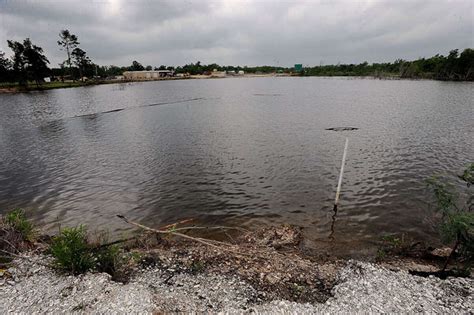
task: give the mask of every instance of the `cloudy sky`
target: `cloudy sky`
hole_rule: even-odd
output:
[[[43,47],[53,66],[64,60],[64,54],[57,45],[58,34],[61,29],[68,29],[79,37],[81,48],[88,52],[94,62],[101,64],[129,65],[133,59],[145,65],[179,65],[194,62],[240,65],[277,65],[288,66],[298,63],[313,65],[337,63],[348,63],[392,61],[398,58],[409,59],[433,55],[437,53],[447,54],[450,49],[474,47],[474,0],[406,0],[345,0],[287,0],[283,1],[249,0],[71,0],[0,0],[0,50],[10,53],[6,43],[7,39],[19,40],[30,37],[35,44]]]

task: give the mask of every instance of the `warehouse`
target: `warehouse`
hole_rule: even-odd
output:
[[[152,80],[166,77],[170,77],[174,75],[173,71],[167,70],[161,70],[149,71],[143,70],[145,71],[127,71],[123,73],[124,79],[127,80]]]

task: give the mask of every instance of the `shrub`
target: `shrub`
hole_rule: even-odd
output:
[[[11,227],[21,234],[22,238],[26,241],[34,241],[36,234],[35,228],[31,222],[27,220],[24,209],[15,209],[7,214],[5,217],[4,222]]]
[[[97,250],[94,255],[96,259],[96,267],[97,271],[101,272],[105,272],[111,275],[114,280],[121,279],[121,270],[123,266],[124,262],[124,258],[121,256],[121,252],[119,246],[115,245],[111,245],[113,246],[108,246]]]
[[[437,203],[437,209],[441,214],[440,232],[443,241],[448,244],[453,244],[452,252],[443,269],[445,269],[450,257],[458,250],[465,257],[469,259],[474,258],[474,214],[472,210],[472,197],[471,195],[467,204],[463,206],[458,205],[458,195],[451,184],[441,182],[438,177],[432,177],[427,181],[429,186],[434,192]],[[471,163],[459,178],[466,183],[468,188],[472,185],[474,177],[474,163]]]
[[[87,271],[94,267],[94,258],[91,252],[87,239],[86,229],[82,226],[71,228],[65,228],[61,230],[59,234],[53,238],[50,247],[50,252],[54,258],[56,267],[74,274],[82,273]]]

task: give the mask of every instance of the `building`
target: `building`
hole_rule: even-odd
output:
[[[174,74],[174,72],[170,70],[156,70],[154,71],[125,71],[123,74],[124,79],[127,80],[152,80],[167,77],[172,77]]]
[[[226,71],[219,71],[216,69],[214,69],[211,74],[211,77],[216,78],[222,78],[226,77]]]

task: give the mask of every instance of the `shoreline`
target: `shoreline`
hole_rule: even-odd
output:
[[[435,81],[448,82],[473,82],[471,81],[441,80],[426,78],[403,78],[399,76],[354,76],[350,75],[330,76],[324,76],[312,75],[304,76],[288,74],[283,74],[272,73],[268,74],[248,74],[237,76],[216,77],[211,75],[191,75],[187,77],[174,77],[153,79],[133,80],[106,80],[83,82],[78,81],[72,82],[56,82],[46,83],[38,87],[31,85],[25,88],[21,86],[21,88],[14,84],[10,85],[6,85],[3,87],[0,83],[0,94],[10,94],[25,93],[37,91],[44,91],[56,89],[74,88],[110,84],[117,84],[136,83],[160,81],[187,80],[217,79],[244,78],[280,77],[289,77],[308,78],[312,77],[321,78],[335,78],[362,79],[385,80]]]
[[[306,256],[301,246],[302,239],[298,229],[286,226],[247,232],[233,238],[232,251],[211,247],[191,241],[165,237],[146,236],[125,246],[128,253],[136,259],[133,265],[128,265],[126,277],[117,280],[105,273],[89,272],[79,275],[69,275],[49,267],[52,260],[41,245],[13,260],[11,267],[3,270],[0,277],[0,293],[4,301],[0,309],[3,313],[10,312],[48,313],[53,312],[127,312],[153,313],[188,312],[271,313],[284,311],[301,313],[330,312],[469,312],[474,306],[474,279],[453,277],[443,280],[432,276],[426,277],[411,275],[409,271],[435,271],[440,267],[436,263],[410,258],[393,256],[379,262],[348,260],[326,257]]]

